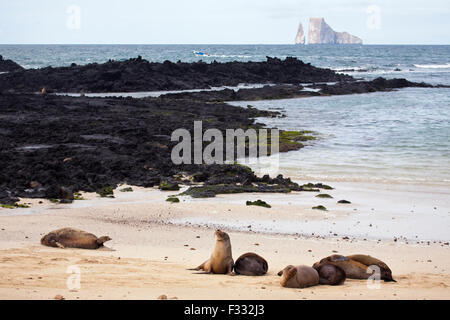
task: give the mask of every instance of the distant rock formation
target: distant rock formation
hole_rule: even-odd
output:
[[[295,41],[295,44],[305,44],[305,34],[303,28],[302,23],[300,23],[299,26],[297,34]]]
[[[308,43],[311,44],[362,44],[363,40],[346,32],[336,32],[325,22],[324,18],[310,18],[309,35]]]

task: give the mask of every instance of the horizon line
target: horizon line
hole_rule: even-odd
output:
[[[107,46],[122,45],[141,45],[145,46],[158,45],[200,45],[198,46],[207,45],[221,46],[233,45],[246,46],[244,45],[269,46],[283,45],[290,46],[299,46],[297,47],[306,46],[363,46],[380,45],[403,46],[412,46],[416,45],[429,46],[449,46],[450,44],[436,43],[429,43],[431,44],[423,43],[374,43],[352,44],[310,44],[280,43],[0,43],[0,46],[9,45],[75,45],[79,46],[84,45],[103,45]]]

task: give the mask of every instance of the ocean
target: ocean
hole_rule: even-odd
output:
[[[233,102],[232,104],[245,106],[249,104],[262,109],[282,110],[288,117],[276,119],[257,119],[266,125],[291,130],[312,130],[318,133],[318,139],[301,150],[282,154],[280,158],[281,172],[298,179],[317,181],[362,181],[396,183],[414,183],[450,185],[450,89],[409,88],[391,92],[381,92],[368,94],[250,102]],[[314,45],[107,45],[0,45],[0,55],[13,60],[27,68],[40,68],[48,66],[67,66],[73,63],[81,64],[105,62],[110,59],[123,60],[140,55],[149,61],[160,62],[165,60],[191,62],[201,60],[206,62],[249,61],[263,61],[266,56],[284,58],[292,56],[316,66],[330,68],[339,72],[347,73],[357,78],[370,80],[380,76],[387,78],[405,78],[411,81],[450,85],[450,46],[390,45],[346,45],[338,46]],[[206,52],[205,56],[195,56],[194,51]]]

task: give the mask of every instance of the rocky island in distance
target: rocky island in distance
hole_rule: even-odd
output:
[[[363,40],[356,36],[352,35],[347,32],[336,32],[325,22],[324,18],[310,18],[308,40],[308,44],[362,44]],[[295,44],[305,44],[306,42],[305,35],[302,24],[300,23],[297,34]]]

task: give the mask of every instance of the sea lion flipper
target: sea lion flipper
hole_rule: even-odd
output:
[[[65,245],[64,247],[61,243],[58,242],[55,242],[56,246],[62,249],[65,249]]]
[[[203,270],[205,271],[210,271],[205,269],[206,264],[210,261],[208,260],[206,261],[197,267],[195,268],[188,269],[186,270],[195,271]]]

